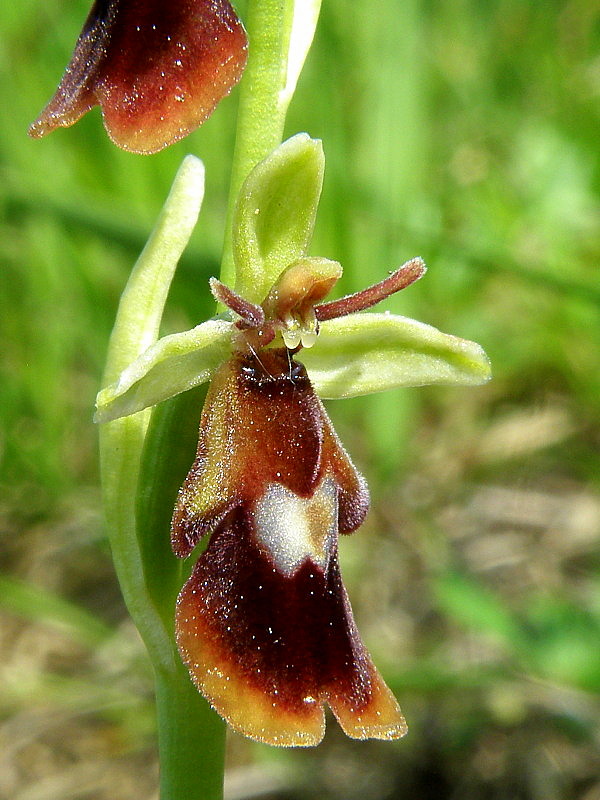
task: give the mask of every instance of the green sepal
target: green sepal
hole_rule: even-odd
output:
[[[238,198],[233,223],[233,250],[237,276],[235,291],[251,302],[261,302],[284,269],[291,263],[304,255],[311,240],[323,181],[324,157],[321,140],[312,139],[305,133],[299,133],[283,143],[253,169],[243,185]]]
[[[321,397],[334,399],[362,395],[395,388],[432,384],[475,385],[485,383],[491,376],[490,363],[483,349],[476,343],[443,333],[431,326],[405,317],[382,313],[357,314],[322,322],[316,346],[300,351],[298,358],[306,367],[315,390]]]
[[[232,323],[223,320],[215,319],[203,323],[190,330],[163,337],[143,353],[123,371],[117,381],[101,391],[97,397],[95,421],[101,423],[132,414],[142,410],[209,380],[216,368],[229,356],[232,331]]]

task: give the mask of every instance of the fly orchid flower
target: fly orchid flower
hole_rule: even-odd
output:
[[[55,94],[29,130],[31,137],[40,137],[60,126],[71,126],[96,104],[101,106],[106,129],[114,143],[126,150],[138,153],[153,153],[184,137],[208,118],[218,103],[240,79],[246,62],[247,41],[244,29],[228,0],[95,0],[75,47],[74,53]]]
[[[197,687],[233,728],[256,740],[283,746],[315,746],[324,735],[324,705],[333,711],[344,731],[353,738],[395,739],[405,734],[407,727],[394,696],[380,676],[358,634],[338,565],[338,534],[355,531],[365,518],[369,504],[367,486],[338,440],[319,397],[344,397],[393,387],[433,383],[479,384],[489,378],[489,362],[479,346],[401,316],[359,313],[420,278],[426,269],[421,259],[414,258],[379,284],[336,301],[322,302],[342,272],[339,263],[306,255],[322,184],[323,156],[320,143],[301,133],[280,146],[250,174],[240,193],[234,221],[234,252],[238,273],[239,292],[212,278],[211,291],[228,312],[185,333],[165,337],[154,344],[98,396],[98,422],[130,414],[206,380],[211,380],[202,412],[197,456],[179,493],[172,519],[171,542],[175,555],[187,558],[204,535],[211,539],[177,598],[176,636],[181,655]]]

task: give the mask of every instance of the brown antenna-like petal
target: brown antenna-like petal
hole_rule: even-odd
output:
[[[332,301],[315,306],[315,314],[318,321],[324,321],[359,312],[374,306],[389,296],[407,287],[423,276],[426,270],[426,266],[421,258],[417,257],[407,262],[382,281],[356,293],[344,297],[338,300]]]
[[[79,37],[71,60],[54,96],[28,131],[32,137],[40,137],[60,126],[70,126],[98,103],[102,108],[105,125],[112,140],[123,149],[139,153],[153,153],[184,137],[204,121],[240,78],[246,61],[246,34],[228,0],[96,0]]]
[[[216,300],[226,306],[240,316],[243,324],[249,327],[254,328],[263,326],[265,322],[265,314],[262,307],[252,303],[242,297],[213,276],[209,280],[211,292]]]

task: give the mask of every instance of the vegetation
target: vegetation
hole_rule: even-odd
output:
[[[287,136],[303,129],[324,141],[328,167],[312,252],[342,261],[345,291],[360,289],[416,254],[430,265],[425,278],[386,307],[481,343],[493,362],[494,380],[484,388],[415,388],[328,405],[339,432],[369,482],[375,503],[364,529],[342,542],[341,563],[363,637],[403,706],[411,733],[395,744],[349,742],[331,725],[323,745],[313,751],[278,752],[230,735],[228,797],[285,800],[394,800],[402,798],[593,800],[600,794],[600,494],[599,256],[598,29],[592,4],[577,0],[540,4],[532,0],[379,2],[328,0],[286,124]],[[123,607],[103,529],[92,411],[118,298],[186,152],[201,156],[207,169],[207,192],[199,223],[174,280],[165,333],[189,327],[212,313],[207,279],[219,269],[237,94],[235,90],[198,133],[151,158],[122,153],[107,141],[96,110],[71,129],[34,142],[24,132],[54,89],[88,9],[88,2],[24,1],[0,7],[1,130],[0,145],[0,370],[0,574],[0,796],[15,798],[132,798],[156,793],[155,732],[151,675],[144,651]]]

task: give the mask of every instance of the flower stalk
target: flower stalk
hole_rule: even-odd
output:
[[[223,282],[238,287],[243,278],[236,269],[233,254],[232,229],[236,203],[243,183],[253,168],[275,149],[282,140],[287,109],[294,93],[297,81],[313,38],[322,0],[249,0],[246,18],[246,27],[251,44],[245,73],[241,83],[235,147],[234,151],[224,246],[220,277]]]
[[[190,680],[187,670],[177,657],[178,662],[172,672],[157,671],[155,680],[160,764],[160,800],[220,800],[223,795],[223,783],[226,727],[223,721],[210,707],[207,702]]]
[[[100,426],[101,471],[107,523],[116,570],[128,608],[147,647],[156,678],[161,800],[221,800],[223,788],[225,725],[193,685],[179,657],[174,640],[173,610],[177,593],[185,579],[184,566],[161,546],[160,538],[168,548],[164,510],[172,508],[177,483],[192,459],[184,453],[179,477],[174,462],[182,450],[181,439],[198,425],[198,392],[188,392],[160,405],[151,415],[148,409]],[[231,244],[231,223],[235,201],[241,185],[251,168],[281,142],[286,112],[315,29],[321,0],[249,0],[247,22],[251,45],[248,68],[241,91],[224,258],[223,274],[235,278]],[[175,267],[196,221],[203,195],[203,167],[197,159],[189,156],[182,166],[157,225],[123,293],[108,352],[103,386],[113,383],[130,363],[156,342],[164,306]]]

